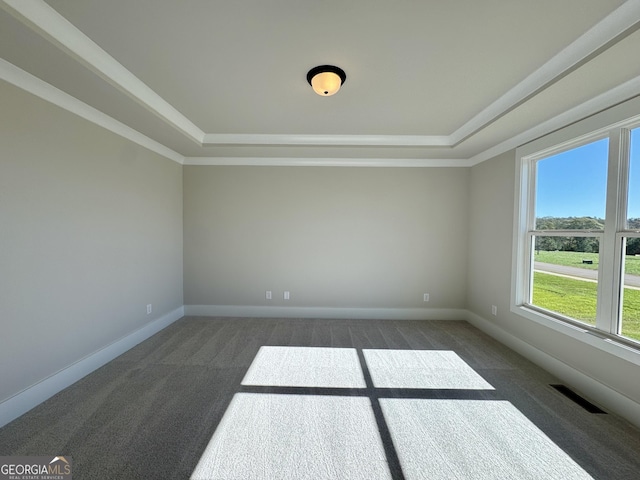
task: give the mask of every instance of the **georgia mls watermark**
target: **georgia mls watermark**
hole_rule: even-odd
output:
[[[72,480],[72,458],[68,456],[2,456],[0,459],[0,480]]]

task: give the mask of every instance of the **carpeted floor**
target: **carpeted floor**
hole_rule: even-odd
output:
[[[74,479],[346,479],[350,480],[403,479],[640,479],[640,431],[612,414],[591,414],[549,386],[560,381],[499,344],[465,322],[429,321],[234,319],[186,317],[1,429],[0,455],[63,455],[73,457]]]

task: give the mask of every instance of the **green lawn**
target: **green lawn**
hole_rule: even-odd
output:
[[[597,283],[569,278],[538,272],[534,272],[533,304],[538,306],[593,325],[595,324],[596,310],[596,293]],[[625,288],[624,292],[623,307],[622,335],[626,337],[640,341],[640,290]]]
[[[536,251],[534,257],[534,261],[562,265],[571,266],[594,270],[598,269],[598,253],[571,252],[565,251]],[[632,256],[626,256],[625,261],[625,273],[640,276],[640,257]],[[594,264],[583,264],[581,260],[592,260]]]

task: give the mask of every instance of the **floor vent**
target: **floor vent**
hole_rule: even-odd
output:
[[[566,397],[574,402],[590,413],[595,414],[606,414],[606,412],[602,410],[598,407],[582,397],[576,393],[566,386],[557,384],[549,385],[562,394]]]

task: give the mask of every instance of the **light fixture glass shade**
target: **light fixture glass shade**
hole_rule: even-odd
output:
[[[307,74],[307,80],[317,94],[321,96],[331,96],[338,92],[346,79],[346,74],[341,68],[331,65],[322,65],[312,68]]]
[[[336,73],[330,72],[324,72],[316,74],[312,79],[311,83],[313,90],[318,94],[322,96],[331,96],[338,92],[342,83],[341,78]]]

